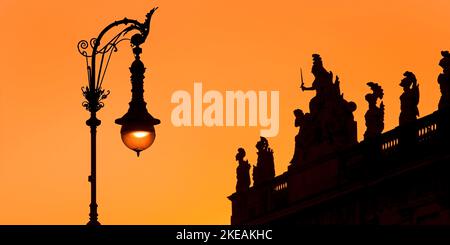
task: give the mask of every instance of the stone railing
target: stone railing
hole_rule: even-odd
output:
[[[435,139],[437,135],[440,116],[440,112],[436,112],[419,119],[412,123],[405,125],[396,127],[396,128],[384,133],[379,136],[378,142],[381,142],[381,149],[384,154],[388,154],[392,152],[397,150],[401,144],[410,146],[411,145],[428,143],[431,140]]]

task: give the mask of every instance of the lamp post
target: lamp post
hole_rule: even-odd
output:
[[[112,53],[117,51],[117,45],[123,41],[130,41],[135,59],[130,67],[132,88],[132,98],[130,103],[128,112],[122,117],[116,120],[115,123],[121,125],[121,137],[124,144],[129,148],[137,152],[138,157],[141,151],[151,146],[154,141],[156,136],[154,126],[159,124],[161,121],[153,117],[148,113],[143,96],[143,83],[145,68],[140,58],[142,51],[140,45],[144,43],[150,31],[150,24],[151,18],[157,7],[151,10],[146,16],[145,22],[141,23],[135,20],[125,18],[121,20],[113,22],[101,31],[97,38],[92,38],[89,42],[85,40],[81,40],[77,46],[79,53],[85,57],[86,61],[88,77],[88,86],[82,87],[83,96],[86,100],[81,104],[90,112],[90,117],[85,123],[90,127],[91,157],[91,175],[87,178],[91,185],[91,198],[89,218],[87,225],[100,225],[98,218],[96,196],[96,131],[101,122],[95,115],[104,105],[103,101],[109,95],[110,91],[106,91],[102,88],[102,84]],[[102,39],[106,33],[114,28],[114,27],[125,26],[105,44],[101,43]],[[137,32],[129,38],[126,38],[127,34],[132,31]],[[99,67],[95,66],[97,61],[99,61]]]

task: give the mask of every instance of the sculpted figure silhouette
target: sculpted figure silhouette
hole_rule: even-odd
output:
[[[310,118],[310,117],[309,113],[304,114],[302,110],[301,109],[297,109],[293,111],[295,118],[295,119],[294,123],[295,127],[299,127],[299,131],[297,135],[295,137],[295,145],[294,154],[292,159],[290,162],[291,164],[295,164],[299,162],[305,158],[305,155],[307,151],[308,146],[310,145],[313,139],[311,136],[312,136],[311,131],[308,131],[304,129],[306,128],[310,128],[309,122]]]
[[[260,137],[260,141],[257,142],[256,147],[258,151],[257,153],[258,157],[256,166],[254,166],[253,171],[253,179],[254,185],[258,185],[264,182],[272,180],[275,176],[275,170],[274,163],[273,150],[269,146],[267,139],[263,137]]]
[[[246,157],[246,153],[243,148],[239,148],[235,158],[237,162],[238,160],[238,166],[236,170],[237,177],[236,192],[242,192],[248,190],[250,185],[250,174],[249,172],[251,167],[247,160],[244,160],[245,155]]]
[[[403,87],[403,93],[400,97],[401,105],[401,110],[399,120],[399,124],[401,125],[409,123],[415,121],[419,115],[418,105],[419,101],[419,85],[417,84],[417,80],[415,76],[412,72],[406,71],[408,72],[403,73],[404,77],[401,81],[400,86]]]
[[[332,72],[328,72],[323,66],[322,60],[319,54],[313,54],[313,65],[311,71],[315,78],[313,82],[311,87],[305,87],[303,80],[301,86],[302,91],[306,91],[315,90],[317,95],[310,101],[310,112],[315,114],[322,109],[326,100],[326,97],[332,93],[333,84],[332,82],[333,76]]]
[[[340,81],[337,75],[333,83],[333,73],[326,70],[323,65],[322,59],[319,54],[313,54],[313,63],[311,71],[315,78],[310,88],[306,86],[301,75],[301,91],[310,91],[314,90],[317,94],[310,100],[309,107],[309,113],[304,113],[300,110],[293,111],[296,118],[295,125],[301,129],[296,137],[296,145],[293,157],[291,161],[292,166],[298,166],[300,162],[310,161],[325,153],[334,151],[342,147],[357,143],[357,132],[356,123],[354,120],[353,113],[356,109],[356,104],[350,101],[346,101],[340,90]]]
[[[384,105],[382,100],[379,106],[377,106],[377,100],[382,99],[384,94],[382,88],[376,83],[372,82],[368,82],[367,85],[371,88],[372,92],[366,95],[365,98],[369,106],[368,110],[365,114],[366,127],[366,131],[363,137],[366,139],[375,137],[381,134],[384,128]]]
[[[440,60],[439,65],[443,68],[443,72],[438,76],[438,82],[440,86],[441,96],[439,103],[439,109],[448,108],[450,105],[450,55],[449,51],[442,51],[441,54],[444,57]]]

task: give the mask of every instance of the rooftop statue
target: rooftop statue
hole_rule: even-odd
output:
[[[313,54],[313,65],[311,71],[314,76],[314,80],[311,87],[306,87],[302,76],[300,88],[304,91],[315,91],[316,95],[311,100],[309,104],[310,112],[305,114],[299,111],[293,113],[296,114],[296,126],[300,127],[299,133],[296,138],[296,147],[294,152],[294,156],[291,162],[294,165],[302,161],[307,161],[313,159],[324,152],[336,150],[338,148],[347,145],[357,143],[357,134],[356,123],[354,120],[353,113],[356,109],[356,104],[345,100],[340,90],[340,83],[338,75],[333,83],[333,73],[328,71],[324,68],[322,60],[319,54]]]
[[[418,105],[419,101],[419,85],[417,84],[417,80],[415,76],[412,72],[406,71],[408,72],[403,73],[404,77],[401,81],[400,86],[403,87],[403,93],[400,97],[401,106],[401,110],[399,118],[399,125],[403,125],[415,121],[419,115]]]
[[[440,86],[441,96],[439,103],[439,109],[442,109],[450,106],[450,55],[449,51],[442,51],[441,54],[444,57],[440,60],[439,65],[443,68],[443,72],[438,76],[438,82]]]
[[[327,95],[332,95],[333,91],[333,81],[332,83],[333,76],[332,72],[328,72],[323,66],[321,57],[317,54],[313,54],[313,65],[311,71],[315,78],[313,82],[311,87],[305,87],[303,80],[301,86],[302,91],[306,91],[315,90],[317,95],[310,101],[310,113],[316,113],[322,109],[325,103]],[[339,90],[339,84],[338,77],[336,77],[337,87]]]
[[[294,164],[301,161],[301,160],[305,158],[305,153],[306,155],[308,145],[309,145],[312,140],[310,131],[305,131],[304,129],[309,127],[310,128],[312,126],[308,125],[310,117],[309,113],[304,114],[302,110],[301,109],[297,109],[293,111],[295,118],[294,127],[299,127],[299,131],[297,135],[295,137],[295,145],[294,154],[292,159],[289,163]]]
[[[269,146],[267,139],[263,137],[260,137],[260,141],[257,142],[256,147],[258,151],[257,153],[258,157],[256,166],[254,166],[253,171],[253,179],[254,185],[258,185],[267,181],[272,180],[275,176],[275,170],[274,163],[273,150]]]
[[[369,106],[368,110],[365,114],[366,127],[366,131],[364,134],[364,139],[367,139],[375,137],[381,134],[384,128],[384,105],[381,100],[379,107],[377,104],[378,99],[382,99],[384,94],[381,86],[376,83],[372,82],[368,82],[367,85],[371,88],[372,92],[366,95],[365,98]]]
[[[250,185],[250,176],[249,172],[251,167],[247,160],[244,160],[246,153],[244,149],[243,148],[239,148],[235,158],[237,162],[238,160],[238,166],[236,170],[237,180],[236,188],[236,192],[242,192],[248,190]]]

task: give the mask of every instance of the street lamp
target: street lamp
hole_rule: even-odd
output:
[[[140,58],[142,51],[140,45],[144,43],[150,31],[150,22],[153,14],[158,7],[151,9],[146,16],[145,22],[141,23],[135,20],[125,19],[113,22],[101,31],[97,38],[92,38],[89,42],[85,40],[81,40],[77,46],[79,53],[85,57],[86,61],[88,76],[88,86],[82,87],[83,96],[86,100],[82,104],[90,113],[90,118],[85,122],[90,127],[91,143],[91,175],[87,178],[91,185],[91,196],[90,211],[89,215],[90,219],[87,225],[100,225],[98,218],[96,198],[96,128],[102,123],[95,115],[104,105],[103,101],[109,95],[110,91],[106,91],[102,88],[102,84],[112,53],[118,51],[117,46],[121,41],[129,40],[134,54],[135,59],[130,67],[132,88],[132,98],[130,103],[128,112],[120,118],[115,120],[115,123],[121,125],[121,137],[124,144],[129,148],[135,151],[139,157],[140,152],[146,149],[152,145],[156,136],[154,126],[159,124],[160,120],[155,118],[147,111],[146,104],[143,97],[143,83],[145,68]],[[102,37],[110,30],[115,27],[125,25],[123,29],[105,44],[101,44]],[[132,31],[138,32],[128,38],[125,36]],[[98,69],[96,66],[97,56],[98,54],[100,63]]]

